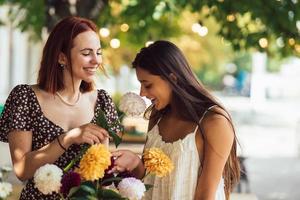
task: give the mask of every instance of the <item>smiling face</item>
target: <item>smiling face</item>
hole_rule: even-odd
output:
[[[163,79],[159,76],[158,75],[154,75],[143,69],[139,67],[136,68],[136,73],[137,77],[141,84],[140,93],[141,96],[145,96],[147,98],[151,100],[152,104],[154,104],[155,108],[158,110],[160,110],[164,108],[168,105],[170,104],[172,95],[172,89],[167,81]]]
[[[87,31],[79,34],[74,38],[73,43],[73,47],[71,50],[71,59],[73,74],[73,79],[76,80],[83,80],[89,83],[93,81],[97,69],[102,62],[102,56],[100,42],[98,35],[93,31]]]

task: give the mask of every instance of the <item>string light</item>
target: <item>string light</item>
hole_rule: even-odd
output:
[[[293,46],[295,44],[295,40],[293,38],[289,38],[288,42],[290,46]]]
[[[297,28],[300,33],[300,20],[297,20],[296,25]]]
[[[235,20],[235,16],[232,14],[228,15],[227,15],[226,19],[228,20],[226,21],[233,22]]]
[[[276,42],[277,46],[281,48],[285,46],[283,45],[285,45],[283,40],[282,37],[280,37],[276,39]]]
[[[102,28],[99,30],[100,36],[104,37],[104,38],[109,36],[110,34],[110,30],[107,28]]]
[[[127,32],[129,29],[129,25],[125,23],[123,23],[120,27],[121,31],[123,32]]]
[[[199,31],[198,34],[203,37],[207,35],[208,31],[208,28],[204,26],[202,26]]]
[[[120,46],[120,40],[116,38],[112,39],[110,42],[110,46],[115,49],[119,48]]]
[[[198,33],[201,28],[201,25],[198,23],[194,23],[192,26],[192,31],[196,33]]]
[[[266,38],[263,38],[259,39],[259,44],[262,48],[266,48],[268,45],[268,40]]]
[[[300,52],[300,45],[298,44],[295,45],[295,49],[299,54]]]
[[[51,16],[55,14],[55,8],[54,7],[50,7],[49,11],[48,12],[50,16],[51,14]]]
[[[206,26],[202,26],[201,23],[201,22],[199,23],[194,23],[192,26],[192,31],[196,33],[197,33],[202,37],[206,36],[208,33],[208,28]]]

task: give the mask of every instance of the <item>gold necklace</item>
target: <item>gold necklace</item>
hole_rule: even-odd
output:
[[[78,96],[75,102],[74,103],[70,103],[63,98],[59,92],[56,92],[56,94],[59,98],[65,105],[72,106],[76,106],[77,105],[79,101],[81,96],[81,92],[78,93]]]

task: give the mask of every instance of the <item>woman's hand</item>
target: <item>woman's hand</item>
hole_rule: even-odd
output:
[[[132,171],[136,168],[137,168],[140,163],[142,162],[139,156],[133,152],[129,150],[119,150],[112,152],[112,156],[115,157],[114,166],[109,172],[110,173],[128,171]]]
[[[76,128],[75,128],[66,133],[65,134],[65,138],[64,136],[63,141],[69,146],[72,144],[78,144],[87,143],[91,145],[96,144],[102,143],[103,144],[108,145],[109,140],[109,136],[108,131],[94,124],[90,123],[89,123]]]

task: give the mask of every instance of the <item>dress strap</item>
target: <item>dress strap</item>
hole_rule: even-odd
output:
[[[207,112],[213,108],[214,107],[218,105],[213,105],[211,106],[206,110],[205,111],[202,116],[200,120],[199,119],[199,123],[200,125]],[[199,125],[197,125],[193,133],[194,135],[196,133],[199,127]]]
[[[162,116],[157,120],[156,124],[158,125],[162,118]]]
[[[203,119],[207,113],[209,111],[214,107],[218,105],[214,105],[210,106],[207,110],[206,109],[199,121],[199,123],[200,125]]]

